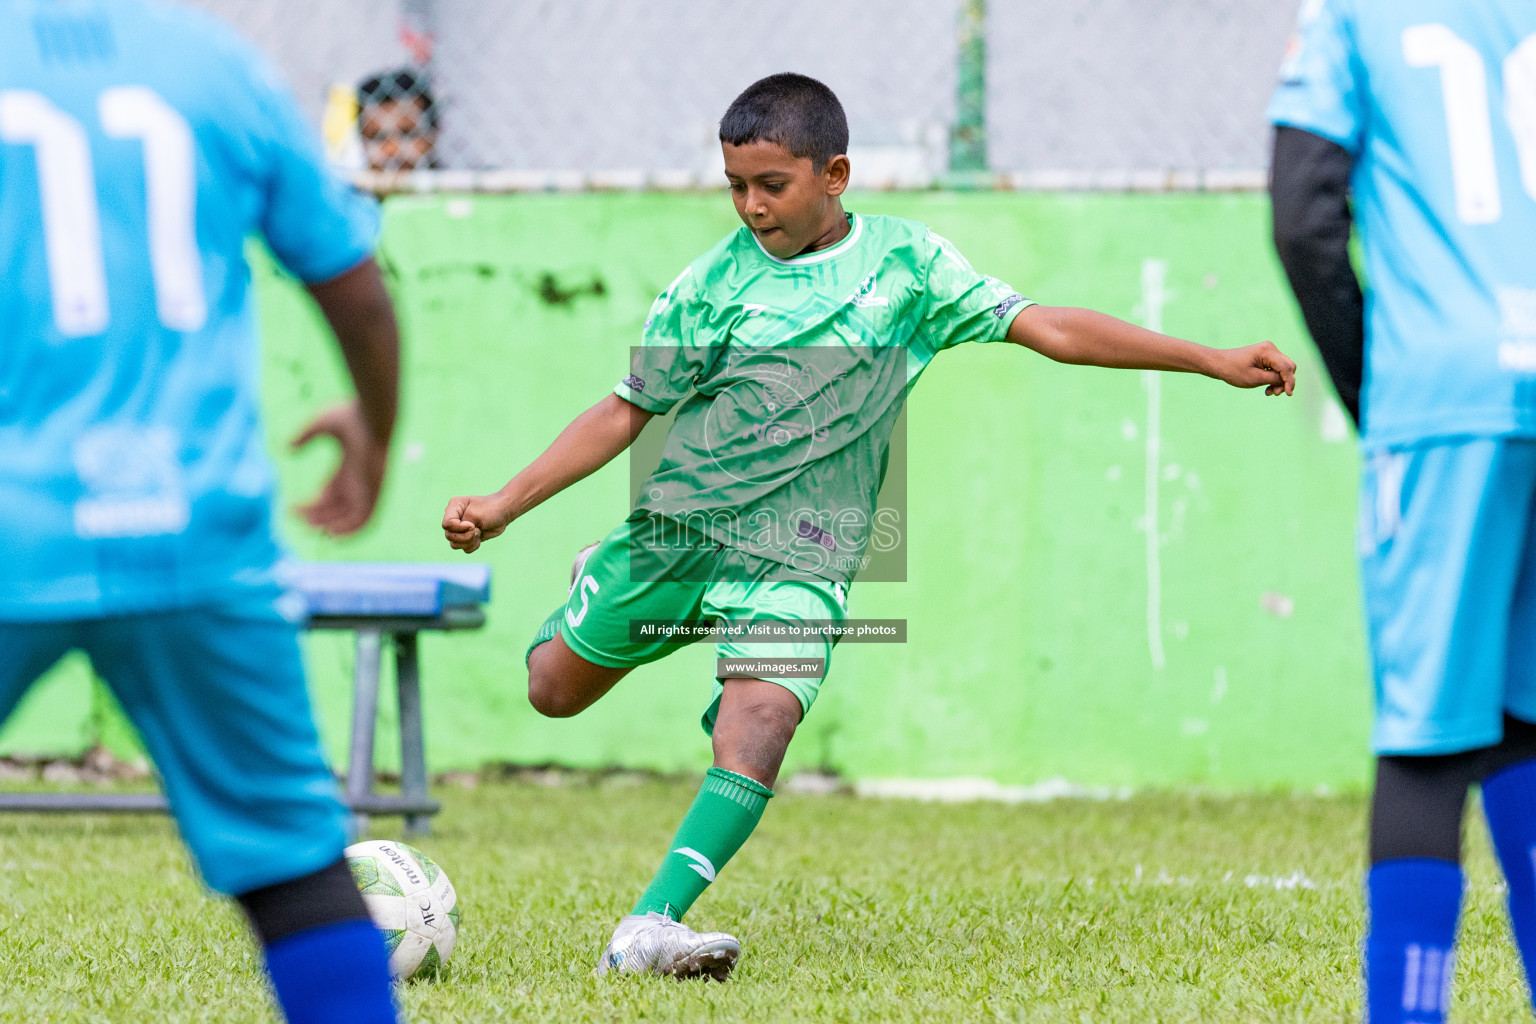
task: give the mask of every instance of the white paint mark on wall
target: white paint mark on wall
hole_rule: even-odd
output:
[[[1161,546],[1167,546],[1172,542],[1182,540],[1188,504],[1184,498],[1176,498],[1171,502],[1169,524],[1161,539]]]
[[[1266,592],[1260,595],[1260,608],[1267,613],[1283,619],[1288,619],[1294,614],[1295,608],[1294,600],[1287,595],[1275,592]]]
[[[1144,512],[1147,593],[1146,608],[1147,639],[1150,659],[1154,671],[1162,671],[1166,662],[1162,638],[1159,494],[1161,479],[1161,438],[1160,431],[1161,375],[1155,371],[1142,371],[1142,383],[1147,396],[1145,433]],[[1144,324],[1149,330],[1161,332],[1163,307],[1169,297],[1165,287],[1167,264],[1162,260],[1145,259],[1141,268],[1142,300],[1140,308]]]
[[[1214,681],[1210,696],[1210,704],[1215,705],[1221,703],[1228,691],[1228,676],[1225,666],[1217,665],[1214,670]]]
[[[1323,441],[1329,443],[1340,443],[1349,440],[1350,426],[1347,414],[1341,404],[1334,399],[1324,403],[1320,423],[1320,434]]]

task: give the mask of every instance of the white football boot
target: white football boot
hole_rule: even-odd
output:
[[[729,934],[718,932],[700,934],[660,913],[650,912],[643,915],[629,915],[622,919],[599,961],[595,973],[602,975],[612,972],[623,974],[649,973],[682,979],[706,975],[723,982],[733,969],[741,950],[739,941]]]

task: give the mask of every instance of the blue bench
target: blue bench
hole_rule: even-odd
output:
[[[290,586],[305,599],[310,630],[343,630],[355,633],[356,656],[353,683],[353,705],[345,797],[354,817],[354,833],[363,834],[370,814],[403,814],[407,834],[425,834],[440,805],[429,797],[422,722],[418,634],[425,630],[450,631],[479,628],[484,622],[483,606],[490,598],[490,567],[472,563],[440,564],[404,563],[300,563],[293,567]],[[401,752],[401,792],[397,795],[374,793],[373,764],[384,641],[387,635],[393,644],[398,698]],[[0,794],[0,811],[162,812],[167,808],[162,796],[149,794],[8,794]]]
[[[425,834],[440,805],[429,797],[422,724],[418,633],[424,630],[450,631],[477,628],[484,624],[483,606],[489,599],[490,567],[473,563],[445,564],[385,563],[302,563],[294,571],[293,586],[307,601],[310,630],[347,630],[356,633],[352,721],[345,797],[354,814],[354,834],[365,834],[368,814],[404,814],[406,834]],[[395,659],[401,750],[401,793],[397,796],[373,793],[373,763],[384,636],[392,637]]]

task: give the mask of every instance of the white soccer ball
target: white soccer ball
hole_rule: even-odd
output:
[[[455,889],[441,869],[421,851],[404,843],[374,839],[347,847],[344,854],[373,920],[384,935],[389,955],[389,968],[395,979],[406,980],[433,975],[448,961],[455,944],[460,917]]]

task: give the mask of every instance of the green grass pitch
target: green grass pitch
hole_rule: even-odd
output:
[[[1063,801],[1040,805],[942,805],[787,794],[774,800],[757,834],[687,918],[695,927],[730,930],[744,942],[744,960],[727,984],[648,978],[601,980],[589,975],[598,951],[655,866],[696,785],[619,777],[593,785],[485,784],[472,791],[447,789],[435,835],[418,843],[455,881],[463,909],[460,945],[441,979],[402,988],[402,1005],[413,1022],[580,1021],[1344,1021],[1357,1019],[1363,804],[1358,797],[1144,795],[1113,802]],[[5,1021],[270,1021],[254,954],[234,906],[207,898],[189,875],[169,821],[153,818],[16,816],[0,819],[0,915],[5,969],[0,972],[0,1005]],[[1461,1023],[1528,1019],[1518,965],[1507,938],[1501,886],[1479,825],[1474,825],[1454,1018]],[[399,822],[381,818],[373,834],[392,838]]]

